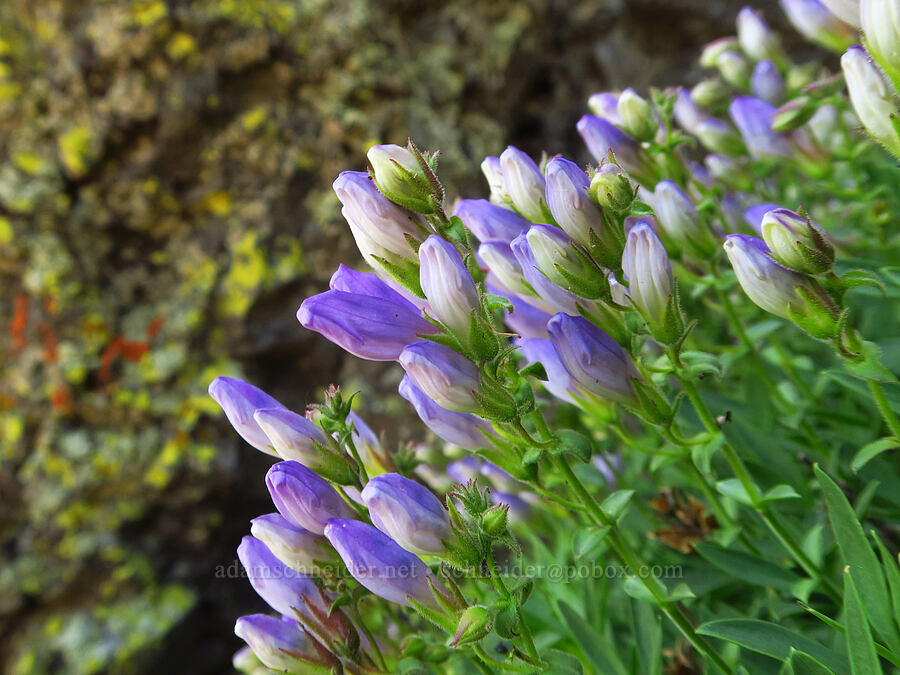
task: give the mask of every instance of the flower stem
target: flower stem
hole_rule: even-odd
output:
[[[893,436],[900,437],[900,420],[890,406],[881,383],[875,380],[869,379],[867,381],[875,402],[885,422],[889,428]]]

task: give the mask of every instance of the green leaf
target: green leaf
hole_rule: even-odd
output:
[[[897,558],[891,555],[885,547],[876,533],[873,530],[871,533],[876,543],[881,559],[887,584],[890,590],[891,602],[893,609],[893,613],[895,617],[900,617],[900,569]],[[897,622],[900,623],[900,618],[897,618]]]
[[[852,471],[857,472],[872,459],[885,451],[893,449],[900,448],[900,438],[894,437],[885,437],[872,442],[861,448],[852,459],[850,464]]]
[[[748,506],[753,507],[754,503],[739,480],[735,478],[720,481],[716,483],[717,490],[722,494],[733,499],[738,502]]]
[[[629,503],[634,495],[634,490],[618,490],[609,495],[601,504],[601,509],[611,518],[617,522],[621,519],[625,512]]]
[[[792,592],[793,585],[802,579],[791,571],[766,560],[744,552],[721,548],[707,543],[702,543],[694,546],[695,550],[706,560],[716,567],[736,578],[758,586],[769,587],[788,593]]]
[[[764,494],[761,501],[765,502],[799,498],[800,496],[793,487],[785,484],[781,484],[773,487]]]
[[[738,645],[749,650],[783,661],[790,657],[792,649],[808,654],[825,665],[839,675],[849,673],[849,665],[844,657],[835,653],[821,644],[773,623],[752,619],[723,619],[709,622],[700,626],[697,630],[698,634],[718,638]]]
[[[848,567],[844,572],[844,602],[846,633],[846,640],[852,675],[878,675],[882,673],[879,660],[874,646],[869,624],[851,573]]]
[[[631,604],[633,617],[633,629],[637,645],[640,668],[639,672],[646,675],[662,675],[662,643],[663,635],[661,621],[661,617],[651,605],[633,600]]]
[[[557,673],[560,675],[584,675],[583,667],[580,661],[572,655],[555,649],[549,649],[542,652],[543,659],[547,665],[546,672],[551,673]]]
[[[596,557],[595,553],[605,539],[611,528],[609,527],[603,527],[589,526],[576,531],[572,541],[573,557],[578,560],[586,556],[590,558]]]
[[[830,523],[844,562],[855,576],[857,590],[868,612],[872,625],[892,650],[900,652],[896,647],[900,642],[894,622],[890,605],[890,599],[881,568],[874,553],[850,504],[838,486],[816,465],[815,470],[826,504]]]
[[[875,343],[867,341],[863,343],[861,358],[854,360],[845,360],[844,363],[846,370],[857,377],[890,383],[898,382],[896,376],[881,363],[881,357],[882,349]]]
[[[558,606],[573,637],[593,664],[597,665],[597,672],[608,673],[614,673],[618,675],[628,675],[628,671],[617,655],[614,647],[607,637],[588,624],[573,608],[563,601],[559,601]],[[553,670],[548,672],[557,672]]]
[[[792,649],[790,656],[786,664],[789,667],[791,675],[833,675],[833,671],[828,668],[818,661],[804,652]]]
[[[589,437],[573,430],[568,429],[564,429],[554,434],[557,441],[557,446],[550,451],[554,454],[558,454],[566,452],[574,456],[583,462],[589,462],[593,452],[593,443]]]
[[[711,459],[721,448],[725,439],[722,433],[715,434],[709,441],[692,447],[691,452],[693,464],[703,473],[708,474],[711,470]]]

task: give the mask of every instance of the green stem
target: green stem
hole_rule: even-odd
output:
[[[379,669],[384,672],[388,672],[386,662],[382,653],[373,634],[363,619],[357,607],[353,605],[351,612],[354,622],[360,629],[367,639],[374,653],[376,662]]]
[[[587,490],[563,456],[556,456],[557,465],[565,476],[572,492],[585,506],[597,526],[609,528],[607,537],[622,564],[636,574],[643,566],[637,553],[620,535],[616,524],[602,509],[597,501]],[[697,634],[681,607],[668,598],[666,590],[655,577],[638,574],[639,578],[660,608],[697,650],[703,654],[720,670],[725,673],[733,672],[724,660],[703,637]]]
[[[867,381],[876,404],[885,422],[889,428],[893,436],[900,437],[900,420],[891,408],[881,383],[875,380],[869,379]]]
[[[491,580],[495,589],[502,598],[508,602],[512,600],[512,597],[497,569],[496,562],[492,550],[489,548],[486,558]],[[528,627],[520,607],[517,607],[519,633],[528,656],[540,662],[540,658],[534,643],[532,635]]]

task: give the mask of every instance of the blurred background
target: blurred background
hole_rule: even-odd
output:
[[[737,0],[450,0],[440,3],[380,0],[4,0],[0,4],[0,456],[0,672],[7,673],[226,673],[240,641],[231,632],[236,616],[263,608],[236,566],[234,551],[253,516],[272,510],[262,477],[270,460],[240,441],[205,391],[215,374],[241,375],[299,411],[332,381],[363,392],[392,391],[399,378],[395,371],[353,359],[297,324],[294,314],[303,297],[323,289],[338,262],[359,262],[329,185],[342,169],[362,169],[368,145],[414,138],[421,148],[442,149],[440,173],[452,195],[486,196],[479,161],[513,143],[536,157],[544,150],[588,162],[575,128],[590,92],[608,89],[694,83],[700,45],[733,31]],[[377,430],[392,420],[389,438],[396,444],[422,434],[397,397],[367,396],[360,411]],[[771,24],[791,35],[774,1],[755,1]]]

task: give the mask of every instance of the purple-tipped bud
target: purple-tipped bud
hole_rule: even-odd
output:
[[[624,350],[604,332],[585,319],[558,313],[548,324],[548,332],[555,351],[568,372],[581,387],[594,394],[617,401],[634,405],[636,401],[633,379],[640,377],[633,363]]]
[[[411,312],[418,314],[420,309],[414,303],[375,274],[368,272],[359,272],[340,263],[338,270],[334,272],[328,284],[331,290],[373,297],[405,306]],[[417,299],[421,303],[425,303],[421,299]]]
[[[289,654],[297,654],[307,658],[316,655],[310,639],[294,624],[265,614],[255,614],[239,617],[234,628],[235,634],[247,643],[261,663],[268,668],[276,671],[293,672],[303,668],[304,664]]]
[[[689,133],[694,134],[698,124],[709,116],[708,112],[699,106],[692,96],[691,93],[684,89],[680,89],[677,96],[673,111],[675,119],[681,128]]]
[[[787,209],[779,208],[764,214],[761,227],[762,236],[775,258],[787,266],[799,271],[814,275],[824,273],[831,269],[834,259],[834,249],[826,232],[808,218]]]
[[[701,221],[698,211],[686,194],[674,181],[664,180],[657,184],[654,193],[657,221],[665,235],[675,244],[701,257],[705,257],[711,254],[715,245],[705,224]]]
[[[605,119],[591,115],[585,115],[578,121],[577,128],[591,153],[598,162],[608,161],[610,150],[614,155],[617,163],[628,172],[639,176],[646,167],[646,156],[637,141]]]
[[[285,408],[258,409],[253,416],[254,420],[267,436],[271,445],[282,459],[298,461],[308,466],[315,467],[320,463],[320,453],[315,444],[324,445],[326,441],[325,435],[319,427],[304,417]]]
[[[543,174],[538,166],[527,154],[512,146],[508,146],[500,156],[500,163],[502,171],[504,191],[517,211],[526,218],[535,222],[545,222],[548,214],[544,201],[545,191],[545,182]]]
[[[753,95],[775,105],[780,105],[784,98],[786,90],[786,84],[780,72],[773,62],[769,60],[763,60],[755,65],[751,79],[750,88]]]
[[[862,0],[861,6],[857,7],[857,25],[861,24],[869,50],[896,83],[900,80],[900,21],[900,3],[896,0]],[[839,2],[832,0],[832,4],[841,4],[850,3],[850,0]]]
[[[571,238],[557,226],[535,224],[528,231],[525,236],[538,268],[545,277],[557,285],[577,295],[587,298],[599,298],[607,289],[608,283],[604,274],[600,273],[596,266],[574,247]]]
[[[536,296],[542,300],[542,308],[552,307],[558,311],[567,311],[576,314],[579,297],[569,291],[558,286],[545,276],[540,269],[527,237],[527,234],[523,233],[512,242],[510,246],[519,264],[525,279],[533,291]]]
[[[354,512],[331,485],[311,470],[296,461],[284,461],[272,466],[266,476],[266,483],[274,504],[279,513],[291,523],[317,534],[322,534],[329,518],[354,518]]]
[[[342,213],[349,224],[356,243],[366,262],[375,269],[382,269],[380,258],[394,264],[415,263],[416,256],[408,241],[406,236],[421,237],[413,214],[394,203],[382,194],[366,172],[345,171],[334,181],[333,188],[343,206]]]
[[[251,535],[263,542],[278,559],[293,570],[309,575],[315,575],[321,572],[316,562],[327,562],[336,561],[336,556],[326,540],[321,536],[294,525],[277,512],[254,518],[251,522]]]
[[[372,478],[366,485],[361,494],[374,525],[408,551],[421,555],[440,554],[446,551],[445,541],[451,538],[451,530],[448,512],[438,498],[421,484],[395,473],[388,473]]]
[[[736,97],[729,108],[730,116],[740,132],[747,147],[753,157],[757,159],[767,156],[792,156],[791,149],[784,137],[772,130],[771,124],[777,109],[769,103],[761,99],[753,97]]]
[[[548,392],[561,400],[571,403],[575,403],[574,396],[578,391],[574,380],[560,359],[550,339],[544,338],[523,338],[516,341],[524,358],[529,364],[538,362],[542,364],[546,372],[548,379],[541,383]]]
[[[430,235],[419,248],[420,266],[420,283],[430,306],[432,315],[458,335],[465,336],[469,334],[472,318],[479,306],[478,294],[473,280],[454,245],[437,235]]]
[[[780,52],[778,37],[762,17],[760,13],[748,7],[744,7],[738,14],[736,25],[737,25],[738,41],[742,50],[754,59],[759,61],[779,56]]]
[[[420,213],[427,214],[434,213],[439,203],[433,198],[434,188],[416,157],[409,148],[391,144],[386,145],[375,145],[369,148],[367,157],[372,168],[376,184],[382,193],[395,203]]]
[[[632,302],[652,326],[655,334],[665,327],[670,318],[669,306],[674,292],[673,278],[669,259],[664,246],[650,225],[643,221],[631,229],[628,235],[622,262],[623,271],[629,282],[629,292]]]
[[[659,123],[655,120],[651,104],[645,99],[640,96],[631,88],[627,88],[620,94],[618,102],[618,110],[620,121],[619,126],[633,137],[639,141],[650,141],[656,136],[659,130]]]
[[[798,32],[808,39],[836,52],[841,52],[856,40],[856,33],[853,27],[842,21],[825,7],[819,0],[780,0],[780,4],[791,22]]]
[[[476,412],[481,409],[475,395],[481,388],[478,369],[470,360],[448,347],[429,341],[420,341],[408,345],[400,355],[399,361],[413,383],[440,406],[455,412]]]
[[[417,340],[420,336],[439,332],[438,328],[411,310],[408,305],[376,297],[338,291],[328,291],[305,299],[297,312],[298,321],[306,328],[317,332],[355,356],[371,360],[395,360],[406,344]]]
[[[522,268],[513,251],[510,244],[504,241],[486,241],[480,244],[478,251],[478,255],[496,281],[511,292],[517,294],[526,296],[533,295],[526,282]],[[519,235],[513,241],[519,240]]]
[[[530,222],[514,212],[483,199],[465,199],[458,202],[454,210],[454,214],[461,219],[466,226],[480,242],[495,240],[509,242],[530,226]]]
[[[894,125],[894,121],[899,111],[897,93],[886,80],[876,64],[862,47],[852,45],[840,59],[852,105],[857,115],[869,133],[895,155],[900,156],[900,138]]]
[[[744,218],[746,222],[752,229],[761,234],[762,230],[762,222],[765,215],[770,211],[780,208],[779,205],[772,203],[762,203],[748,207],[744,212]]]
[[[277,452],[272,448],[269,438],[254,419],[254,413],[260,409],[286,408],[276,400],[261,390],[237,378],[225,377],[216,377],[209,386],[208,393],[222,408],[231,424],[241,437],[254,447],[266,453],[278,457]]]
[[[599,92],[590,96],[588,102],[588,106],[592,113],[597,116],[607,120],[611,123],[618,126],[622,121],[619,115],[618,102],[619,104],[619,96],[611,92]]]
[[[707,68],[714,68],[718,59],[721,54],[727,51],[732,51],[737,50],[740,46],[737,37],[724,37],[715,40],[704,46],[701,52],[699,62],[702,67]]]
[[[493,431],[487,422],[473,414],[450,411],[440,406],[413,383],[406,374],[399,385],[399,394],[413,405],[420,418],[434,434],[445,441],[473,451],[489,446],[486,435],[493,435]]]
[[[590,246],[590,231],[593,230],[597,236],[602,234],[603,228],[601,211],[587,193],[591,183],[585,172],[577,165],[561,157],[556,157],[546,165],[546,198],[547,204],[556,222],[571,238],[584,246]]]
[[[861,4],[860,0],[821,0],[822,4],[826,6],[833,14],[846,23],[858,29],[862,27],[869,38],[869,30],[863,26],[861,14]],[[863,0],[863,4],[867,4],[873,7],[884,4],[884,5],[891,4],[882,0]],[[894,5],[895,11],[897,6],[895,2],[891,0]]]
[[[333,519],[326,527],[325,535],[337,551],[353,577],[363,586],[376,595],[389,601],[409,606],[408,596],[423,605],[436,610],[441,608],[431,590],[432,584],[440,593],[447,593],[442,585],[424,563],[415,555],[404,549],[387,535],[367,524],[356,520]]]
[[[327,614],[328,606],[319,589],[310,577],[289,568],[273,554],[263,542],[251,536],[244,536],[237,551],[239,560],[244,567],[251,585],[259,596],[276,611],[284,615],[292,617],[296,616],[295,610],[304,615],[308,614],[307,602]]]

